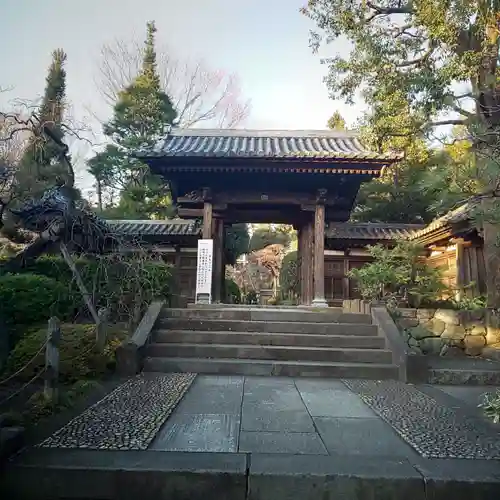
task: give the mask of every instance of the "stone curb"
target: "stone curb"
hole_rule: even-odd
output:
[[[232,453],[146,452],[108,452],[84,450],[46,450],[36,449],[29,452],[10,465],[0,479],[0,497],[15,500],[73,499],[168,500],[309,500],[342,498],[348,500],[471,500],[489,500],[497,497],[500,490],[500,465],[498,461],[479,461],[441,460],[420,460],[416,463],[362,456],[269,455]]]

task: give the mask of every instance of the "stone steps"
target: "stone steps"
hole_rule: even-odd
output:
[[[155,332],[155,343],[163,343],[216,344],[294,346],[344,348],[381,349],[385,348],[385,339],[380,336],[371,335],[367,336],[357,335],[322,335],[312,334],[268,333],[221,331],[165,330],[160,329]]]
[[[170,357],[146,357],[144,363],[144,371],[161,372],[190,372],[208,374],[222,374],[268,376],[309,377],[356,378],[381,380],[386,379],[398,379],[398,367],[390,364],[364,363],[352,363],[330,362],[263,360],[233,359],[209,359]]]
[[[178,330],[217,331],[259,333],[278,333],[301,334],[330,335],[343,335],[378,336],[378,330],[376,326],[371,324],[335,323],[284,321],[228,320],[210,319],[170,318],[160,317],[157,324],[159,329]]]
[[[390,350],[376,349],[307,347],[287,346],[238,345],[220,344],[193,344],[181,343],[175,344],[156,343],[148,345],[146,356],[167,358],[174,357],[189,358],[224,359],[232,358],[250,360],[295,361],[334,362],[359,363],[390,364],[392,360],[392,354]]]
[[[164,309],[158,318],[151,343],[146,347],[144,367],[145,371],[190,372],[209,374],[224,374],[270,376],[394,379],[398,377],[398,367],[393,364],[393,355],[378,332],[378,326],[371,324],[371,315],[344,313],[339,309],[324,310],[272,307],[235,306],[231,307],[210,306],[197,308],[175,309]]]
[[[366,314],[344,313],[341,308],[331,308],[326,312],[319,312],[311,308],[305,309],[274,307],[261,308],[252,306],[222,307],[211,307],[203,308],[180,308],[166,309],[161,313],[160,318],[168,319],[166,318],[218,320],[251,321],[313,323],[325,323],[330,324],[334,323],[371,324],[371,316]]]

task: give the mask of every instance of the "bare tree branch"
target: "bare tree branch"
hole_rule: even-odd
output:
[[[243,99],[238,76],[208,67],[202,60],[194,61],[182,61],[173,57],[172,52],[164,47],[157,51],[158,68],[164,91],[169,95],[178,113],[179,126],[192,127],[205,123],[209,126],[225,128],[235,127],[243,122],[250,112],[250,101]],[[127,87],[138,73],[142,64],[143,50],[142,42],[135,40],[116,40],[102,47],[96,79],[96,85],[107,104],[114,105],[121,91]]]

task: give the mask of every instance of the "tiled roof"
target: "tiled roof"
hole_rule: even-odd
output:
[[[417,239],[444,227],[468,221],[472,219],[473,213],[477,207],[477,203],[475,202],[469,201],[455,209],[436,219],[426,226],[419,230],[414,232],[409,239]]]
[[[360,142],[357,133],[340,131],[324,130],[319,131],[309,130],[298,131],[286,130],[269,130],[265,131],[230,129],[179,129],[173,128],[166,137],[158,142],[152,150],[138,152],[137,156],[142,158],[157,157],[259,158],[282,159],[348,159],[357,160],[394,161],[401,158],[399,154],[385,153],[378,153],[367,150]]]
[[[131,236],[198,236],[201,231],[200,227],[194,220],[174,219],[166,220],[108,220],[106,221],[111,228],[113,232]]]
[[[379,241],[386,240],[408,239],[414,232],[423,228],[423,225],[405,224],[375,223],[331,223],[325,230],[325,237],[331,239],[345,239],[368,240],[375,240]]]

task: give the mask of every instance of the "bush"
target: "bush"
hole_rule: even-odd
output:
[[[110,307],[113,319],[118,320],[131,316],[135,306],[139,304],[141,311],[156,297],[161,297],[167,299],[170,293],[171,275],[171,267],[162,261],[142,261],[131,258],[127,259],[110,255],[93,258],[81,258],[75,259],[75,264],[97,308],[102,307]],[[31,263],[21,271],[20,276],[31,274],[41,275],[52,279],[63,285],[67,298],[72,304],[72,308],[75,313],[83,313],[88,316],[83,298],[74,279],[72,272],[62,257],[44,256]],[[30,325],[37,322],[31,320]]]
[[[115,351],[120,344],[127,336],[125,329],[110,325],[108,332],[108,339],[103,353],[98,352],[95,346],[95,325],[84,325],[62,324],[61,332],[59,382],[64,383],[72,383],[82,379],[100,378],[113,370],[115,362]],[[6,364],[5,376],[9,376],[22,368],[33,358],[43,345],[46,339],[47,331],[46,327],[29,329],[18,342],[10,354]],[[45,354],[43,350],[17,378],[22,381],[29,381],[44,368],[45,360]]]
[[[2,321],[11,335],[27,325],[37,324],[47,321],[51,316],[55,315],[62,319],[68,319],[73,314],[73,302],[68,293],[67,287],[60,282],[44,276],[27,273],[28,274],[9,274],[0,276],[0,304]]]
[[[479,407],[483,409],[485,416],[491,419],[496,424],[500,423],[500,390],[497,390],[496,394],[486,394],[483,396],[483,400]]]
[[[363,298],[369,300],[405,300],[412,306],[420,306],[426,303],[439,300],[446,291],[446,287],[443,283],[440,269],[429,267],[421,258],[421,247],[410,242],[402,241],[396,245],[392,250],[380,245],[369,247],[369,251],[374,261],[358,269],[353,269],[349,272],[349,276],[357,280],[359,290]]]
[[[226,279],[225,283],[226,297],[226,301],[232,304],[241,304],[241,292],[238,286],[234,281],[230,279]]]

